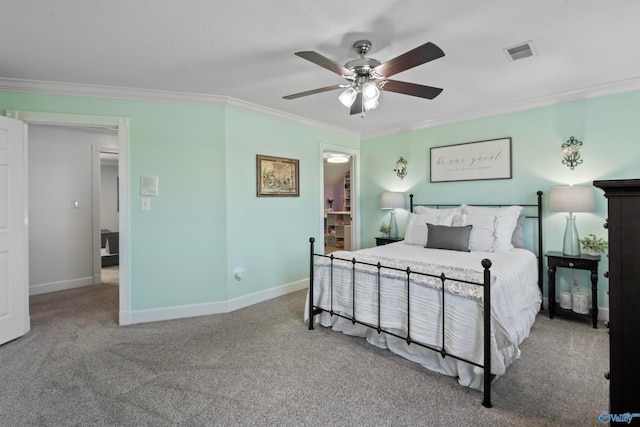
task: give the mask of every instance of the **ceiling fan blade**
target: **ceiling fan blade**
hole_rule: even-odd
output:
[[[338,89],[344,86],[345,85],[332,85],[327,87],[319,88],[303,92],[293,94],[282,97],[285,99],[294,99],[314,94],[333,90]]]
[[[362,92],[358,92],[358,93],[352,105],[351,104],[350,114],[352,115],[357,114],[361,114],[363,110],[363,97]]]
[[[346,77],[355,77],[357,74],[332,60],[321,55],[316,52],[312,51],[303,51],[301,52],[296,52],[295,55],[307,60],[318,65],[327,69],[341,76]]]
[[[383,63],[372,70],[372,72],[382,77],[388,77],[425,63],[439,58],[445,56],[444,52],[437,46],[430,42],[428,42],[420,46],[397,57]]]
[[[428,99],[432,99],[438,96],[444,89],[401,81],[390,80],[386,80],[380,84],[380,88],[387,91],[424,98]]]

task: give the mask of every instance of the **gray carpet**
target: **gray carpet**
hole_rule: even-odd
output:
[[[111,283],[31,297],[31,331],[25,336],[0,347],[0,425],[5,426],[206,426],[261,425],[298,426],[303,424],[349,426],[513,426],[598,426],[598,415],[608,409],[608,384],[603,375],[608,369],[608,336],[605,328],[594,330],[586,323],[549,318],[540,314],[529,337],[522,346],[522,357],[512,365],[506,375],[494,381],[492,410],[481,407],[482,393],[459,386],[453,378],[442,376],[370,345],[366,341],[322,328],[308,332],[302,320],[305,291],[299,292],[227,314],[127,326],[117,326],[117,284]]]

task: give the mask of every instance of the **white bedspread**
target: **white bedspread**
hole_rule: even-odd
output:
[[[525,249],[514,249],[508,253],[464,252],[430,249],[400,242],[352,252],[342,251],[332,253],[335,257],[372,263],[412,270],[482,283],[483,273],[481,262],[484,258],[491,259],[492,373],[498,376],[504,374],[508,366],[520,356],[519,344],[527,337],[541,303],[541,296],[537,283],[537,261],[534,254]],[[406,273],[382,269],[380,316],[381,326],[401,336],[405,336],[409,327],[407,320],[407,309],[411,312],[410,332],[412,340],[442,348],[442,305],[441,280],[413,275],[410,290],[411,303],[408,308],[406,293]],[[445,286],[445,348],[446,352],[483,364],[483,314],[482,287],[448,282]],[[379,334],[374,330],[328,313],[322,313],[315,318],[317,323],[351,335],[364,336],[372,344],[384,348],[435,371],[458,377],[460,384],[481,390],[483,386],[483,370],[450,357],[442,358],[439,354],[387,334]],[[352,263],[334,261],[333,278],[334,286],[332,295],[329,285],[330,274],[329,258],[316,259],[314,305],[349,316],[353,316],[352,295]],[[355,316],[357,320],[373,325],[378,325],[377,267],[358,266],[356,273],[356,298]],[[308,303],[305,307],[305,321],[308,321]]]

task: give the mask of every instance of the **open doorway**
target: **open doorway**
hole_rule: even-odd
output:
[[[353,238],[352,203],[352,172],[353,156],[349,154],[331,150],[323,151],[323,196],[324,222],[323,226],[324,244],[324,253],[328,254],[338,250],[355,250],[355,242]]]
[[[79,114],[50,113],[26,111],[8,110],[5,113],[7,117],[18,119],[29,125],[40,125],[69,126],[81,129],[104,131],[114,131],[118,141],[119,165],[118,169],[119,211],[119,280],[118,304],[119,308],[118,320],[120,325],[132,324],[131,311],[129,261],[129,159],[129,119],[125,117],[87,115]],[[96,275],[95,260],[100,258],[100,246],[92,244],[92,248],[88,250],[94,260],[94,281]],[[61,197],[60,201],[64,206],[73,208],[75,199],[71,199],[71,205],[68,197]],[[99,238],[99,227],[92,225],[90,229],[95,230],[95,239]],[[29,145],[31,142],[31,132],[29,132]],[[78,203],[78,208],[86,205]],[[47,187],[56,184],[50,182]],[[29,253],[35,248],[29,247]],[[95,252],[99,256],[92,256]],[[30,234],[32,224],[30,222]],[[30,294],[34,290],[30,288]],[[96,161],[91,164],[96,165]]]
[[[100,239],[95,241],[100,243],[100,279],[99,283],[111,285],[119,285],[119,207],[120,203],[119,198],[118,154],[117,150],[106,148],[100,148],[99,155],[99,207],[99,223]]]

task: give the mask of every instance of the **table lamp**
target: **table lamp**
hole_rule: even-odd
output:
[[[579,238],[575,222],[575,212],[591,212],[595,211],[595,199],[592,187],[576,186],[570,186],[568,187],[552,187],[550,195],[550,211],[557,212],[568,212],[563,244],[563,254],[570,256],[580,256],[580,245]]]
[[[398,228],[396,220],[396,209],[401,209],[405,207],[405,202],[404,193],[400,192],[383,192],[381,198],[381,209],[391,209],[391,215],[389,227],[390,232],[389,235],[390,238],[398,238]]]

